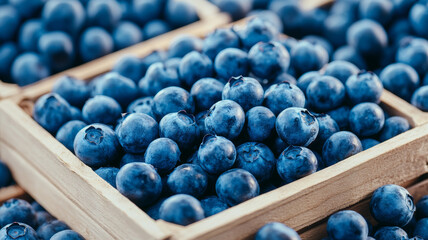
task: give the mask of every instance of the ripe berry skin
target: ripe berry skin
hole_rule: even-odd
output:
[[[146,114],[155,119],[155,116],[152,110],[153,101],[153,97],[144,97],[135,100],[128,105],[127,112],[130,113],[142,113]]]
[[[0,188],[2,188],[10,185],[12,182],[13,181],[11,173],[8,167],[2,162],[0,162]]]
[[[249,51],[248,56],[251,68],[251,72],[257,76],[261,78],[272,80],[276,78],[279,74],[283,72],[287,72],[288,68],[290,64],[290,56],[288,52],[285,47],[278,42],[272,41],[270,42],[260,42],[254,45]]]
[[[369,139],[369,138],[367,139],[362,139],[361,142],[363,150],[366,150],[380,143],[380,142],[374,139]]]
[[[186,111],[182,110],[175,113],[170,113],[163,117],[159,125],[160,136],[163,137],[169,138],[175,141],[183,152],[186,150],[191,149],[199,138],[199,129],[196,123],[194,115],[188,114]]]
[[[183,164],[174,169],[174,170],[168,177],[167,184],[170,191],[174,194],[186,194],[191,195],[195,197],[199,197],[203,195],[207,189],[208,183],[208,179],[207,175],[199,165],[193,164]]]
[[[73,65],[75,58],[75,48],[73,43],[73,39],[67,34],[63,32],[59,31],[55,31],[41,35],[38,42],[38,49],[43,59],[48,65],[53,72],[57,72],[65,70],[69,68]]]
[[[240,49],[236,48],[226,48],[218,53],[214,61],[214,68],[216,73],[219,78],[226,81],[233,77],[242,75],[247,76],[249,72],[249,63],[248,54],[244,51]]]
[[[424,218],[420,220],[419,220],[416,225],[413,235],[421,237],[423,239],[427,239],[428,237],[428,230],[427,232],[428,226],[428,218]]]
[[[231,169],[222,174],[218,179],[216,183],[216,191],[219,198],[225,202],[230,206],[234,206],[259,195],[259,185],[257,181],[253,175],[247,171],[242,169]]]
[[[210,135],[206,135],[203,140],[199,148],[198,152],[198,156],[199,164],[203,170],[210,174],[218,175],[224,172],[229,169],[234,165],[236,158],[236,150],[234,144],[229,140],[225,138],[220,136]]]
[[[86,126],[86,123],[83,122],[79,120],[73,120],[64,124],[58,131],[56,135],[56,139],[60,142],[72,152],[74,152],[74,141],[75,137],[80,130]]]
[[[423,111],[428,111],[428,86],[422,86],[414,92],[412,97],[411,100],[411,104]]]
[[[256,232],[255,240],[278,240],[282,239],[293,240],[301,240],[300,236],[291,228],[290,228],[283,224],[278,222],[270,222],[259,229],[257,233]]]
[[[347,106],[341,106],[341,107],[334,109],[326,113],[330,116],[330,117],[334,119],[338,125],[341,131],[346,130],[349,128],[349,118],[350,108]]]
[[[315,140],[318,134],[319,128],[318,122],[314,116],[307,110],[303,108],[291,107],[281,112],[278,116],[276,120],[276,130],[279,136],[283,141],[289,145],[302,146],[307,146]]]
[[[137,84],[144,75],[147,69],[143,66],[141,59],[135,56],[131,55],[126,55],[124,56],[118,60],[114,66],[112,71],[118,73],[122,76],[126,77],[132,80]]]
[[[182,35],[173,39],[173,40],[168,50],[168,58],[182,58],[187,54],[193,51],[200,51],[202,47],[202,41],[201,39],[194,36],[188,35]]]
[[[221,100],[222,96],[222,92],[224,87],[224,84],[218,80],[213,78],[203,78],[194,83],[190,91],[191,95],[194,99],[197,111],[200,112],[209,109],[212,105]]]
[[[117,175],[116,182],[117,187],[118,191],[128,198],[138,206],[141,207],[149,206],[157,200],[161,194],[162,190],[162,185],[161,178],[155,170],[152,165],[144,163],[135,162],[127,164],[120,169]]]
[[[13,222],[1,228],[0,233],[0,238],[6,240],[20,239],[31,240],[38,240],[39,238],[35,230],[30,226],[26,224],[17,222]]]
[[[321,77],[321,74],[318,72],[320,71],[310,71],[305,73],[299,77],[296,84],[299,89],[304,93],[306,93],[307,88],[309,85],[311,83],[320,77]]]
[[[325,70],[324,75],[334,77],[341,81],[344,85],[345,84],[348,78],[353,75],[358,73],[359,71],[358,67],[353,64],[353,63],[345,61],[340,60],[336,60],[331,62],[326,66]]]
[[[342,105],[346,95],[345,88],[342,82],[337,79],[333,77],[327,76],[323,76],[309,84],[306,90],[307,104],[318,111],[327,111],[332,110]]]
[[[370,102],[379,103],[381,95],[383,91],[383,87],[382,83],[375,73],[362,71],[357,74],[350,76],[346,82],[345,87],[346,85],[346,92],[348,97],[354,105],[359,103],[366,102]]]
[[[81,108],[90,96],[90,91],[87,85],[82,81],[78,79],[74,78],[70,76],[63,76],[57,80],[53,87],[52,93],[56,93],[62,97],[71,105]]]
[[[392,19],[394,12],[394,6],[392,2],[393,1],[373,0],[362,0],[359,5],[359,10],[361,18],[374,20],[374,21],[378,22],[383,25],[386,25]]]
[[[291,62],[293,67],[299,75],[300,75],[309,71],[315,71],[321,69],[324,65],[328,63],[328,53],[323,47],[319,45],[315,45],[307,41],[300,41],[295,48],[292,49],[291,54]]]
[[[366,57],[379,57],[382,53],[383,49],[385,49],[388,42],[388,38],[386,33],[383,27],[378,23],[368,19],[364,19],[358,21],[351,25],[347,32],[347,41],[349,45],[353,47],[362,55]]]
[[[205,214],[205,217],[208,217],[214,215],[227,209],[228,207],[228,205],[221,200],[216,196],[210,196],[212,197],[208,197],[201,200],[201,205],[204,210]]]
[[[36,217],[35,212],[31,205],[27,201],[20,199],[10,199],[4,203],[0,208],[0,227],[4,228],[3,227],[10,223],[17,222],[24,223],[34,228],[36,227]]]
[[[74,141],[74,150],[77,157],[84,163],[89,166],[94,168],[104,166],[113,163],[118,160],[121,148],[119,142],[115,133],[111,128],[103,124],[92,124],[80,130],[77,134]]]
[[[165,63],[158,62],[152,64],[147,70],[145,76],[141,79],[139,83],[139,87],[143,95],[152,96],[156,95],[158,92],[167,87],[174,86],[179,86],[183,85],[181,83],[176,69],[169,67],[167,67]]]
[[[116,188],[116,177],[119,170],[118,168],[110,167],[103,167],[98,169],[94,172],[98,175],[108,183],[115,188]]]
[[[11,42],[7,42],[9,43],[5,43],[0,46],[0,64],[1,62],[0,69],[0,77],[1,77],[3,81],[7,82],[12,80],[10,74],[10,70],[14,61],[17,56],[19,51],[18,47],[15,43]]]
[[[339,127],[335,120],[330,117],[329,115],[325,114],[314,114],[318,122],[319,126],[319,131],[317,137],[313,143],[312,142],[311,148],[321,151],[324,144],[327,139],[333,134],[340,131]]]
[[[416,208],[413,202],[413,198],[406,189],[400,186],[394,185],[386,185],[379,188],[374,192],[370,202],[370,210],[373,217],[380,223],[384,225],[395,226],[401,227],[406,225],[412,218]]]
[[[64,222],[57,220],[53,220],[53,221],[46,223],[41,226],[37,229],[37,234],[41,240],[50,240],[53,235],[58,232],[69,229],[69,228]]]
[[[112,37],[107,31],[102,28],[98,27],[91,27],[86,29],[80,37],[79,47],[80,45],[79,51],[81,58],[82,62],[88,62],[101,57],[110,53],[114,51],[114,45]]]
[[[171,31],[171,26],[166,21],[158,19],[156,19],[149,22],[144,26],[142,30],[143,38],[145,39],[149,39]]]
[[[270,149],[266,145],[262,143],[252,142],[247,142],[237,147],[236,167],[246,170],[252,174],[260,183],[265,182],[270,179],[273,174],[274,169],[276,160],[274,155]]]
[[[168,87],[163,89],[156,94],[153,99],[153,104],[152,108],[153,112],[158,120],[162,119],[166,115],[169,113],[177,112],[181,110],[186,110],[187,113],[193,113],[195,109],[195,104],[193,99],[187,91],[179,87]]]
[[[11,5],[4,5],[0,6],[0,31],[1,29],[0,40],[2,42],[9,41],[13,40],[16,33],[19,29],[19,26],[21,21],[20,16],[18,12],[18,9]]]
[[[165,9],[164,16],[167,22],[172,26],[176,28],[178,28],[189,24],[198,20],[199,18],[196,10],[193,6],[192,4],[186,2],[174,0],[170,1],[167,1]]]
[[[428,42],[426,39],[420,38],[409,37],[402,40],[399,45],[396,54],[396,61],[402,63],[407,64],[415,69],[418,73],[421,79],[428,70]]]
[[[210,109],[205,120],[205,126],[208,132],[214,134],[225,137],[232,140],[236,138],[241,132],[244,126],[245,122],[245,114],[241,106],[235,102],[230,100],[222,100],[213,105]]]
[[[238,77],[231,77],[227,84],[224,87],[222,94],[222,100],[231,100],[236,102],[242,107],[244,111],[248,111],[250,108],[261,105],[263,101],[263,97],[264,93],[263,88],[259,82],[255,78],[245,77],[240,76]]]
[[[355,64],[358,68],[363,69],[367,69],[367,66],[365,61],[363,57],[354,47],[348,46],[347,45],[339,48],[334,52],[333,56],[333,60],[340,60],[349,62]]]
[[[381,131],[385,123],[385,118],[383,110],[376,104],[370,103],[364,102],[366,103],[361,103],[352,108],[349,115],[349,121],[351,130],[358,136],[367,137],[377,134]]]
[[[425,38],[428,38],[428,31],[426,28],[426,22],[428,22],[428,7],[427,3],[423,4],[423,0],[421,2],[414,5],[413,6],[409,14],[409,18],[413,29],[417,34]]]
[[[143,36],[141,31],[138,26],[135,23],[127,21],[121,21],[116,27],[113,31],[112,33],[112,37],[114,44],[114,50],[118,50],[131,46],[140,42],[143,40]]]
[[[59,1],[47,1],[43,8],[42,15],[43,24],[48,31],[65,31],[73,36],[79,32],[82,28],[84,24],[85,20],[85,11],[80,1],[74,0],[71,1],[67,0],[61,0]]]
[[[349,210],[345,210],[336,213],[331,216],[330,217],[327,224],[327,231],[330,238],[336,240],[366,240],[368,236],[368,227],[366,222],[364,218],[358,213],[354,211]]]
[[[110,72],[101,77],[95,84],[94,88],[92,92],[93,95],[102,95],[110,97],[116,100],[122,107],[124,110],[128,106],[130,102],[134,100],[138,95],[138,90],[136,84],[130,79],[122,76],[115,72]]]
[[[318,164],[317,159],[313,152],[309,149],[304,147],[292,146],[288,146],[282,153],[278,159],[277,166],[277,171],[280,176],[286,183],[290,183],[301,178],[316,172]]]
[[[198,221],[205,218],[204,212],[199,201],[195,198],[189,195],[185,194],[177,194],[165,200],[162,204],[159,211],[159,218],[168,222],[169,222],[185,226]]]
[[[57,94],[53,93],[48,93],[39,98],[36,102],[34,106],[33,112],[33,116],[37,123],[38,123],[45,129],[52,134],[55,134],[62,125],[71,119],[71,115],[70,106],[62,97]]]
[[[82,114],[83,118],[86,123],[101,123],[109,125],[115,125],[117,120],[121,117],[122,109],[118,102],[112,98],[107,96],[102,95],[98,95],[89,99],[85,104],[82,109]]]
[[[376,232],[374,235],[375,239],[378,240],[395,240],[395,239],[399,240],[404,239],[408,239],[408,235],[407,234],[404,230],[399,227],[394,226],[390,227],[391,226],[385,226],[387,227],[383,227],[376,231]]]
[[[206,37],[203,42],[202,52],[206,55],[213,61],[214,61],[218,53],[227,48],[238,48],[240,47],[240,43],[238,35],[231,29],[221,28],[215,30]]]
[[[295,85],[288,82],[281,82],[271,86],[265,91],[263,104],[268,108],[276,115],[280,114],[284,109],[292,107],[297,107],[301,108],[305,106],[305,102],[306,102],[304,93]]]
[[[58,232],[52,236],[51,240],[84,240],[84,238],[78,233],[72,230],[65,230]]]
[[[153,165],[157,172],[161,174],[169,173],[176,165],[179,162],[181,154],[180,150],[177,144],[172,140],[168,138],[158,138],[150,143],[145,153],[144,158],[144,162]]]
[[[336,164],[336,163],[345,159],[362,151],[362,146],[360,141],[358,137],[354,134],[350,132],[346,131],[342,131],[335,133],[329,138],[328,138],[323,147],[322,154],[323,161],[329,166]]]
[[[86,7],[86,11],[87,21],[90,26],[99,26],[104,28],[110,30],[116,26],[119,22],[122,16],[122,13],[118,2],[110,0],[104,1],[93,0],[89,0]]]
[[[390,91],[409,102],[413,93],[418,87],[420,82],[418,74],[412,67],[406,64],[400,63],[391,64],[382,70],[380,77],[385,88]]]
[[[197,81],[202,78],[207,77],[213,77],[213,63],[209,57],[196,51],[192,51],[183,57],[179,66],[179,73],[181,81],[186,85],[190,87]]]
[[[241,40],[244,48],[249,49],[253,46],[259,42],[268,42],[275,39],[274,38],[278,35],[278,31],[273,24],[260,18],[251,18],[248,22],[245,28],[239,34]]]
[[[394,116],[387,119],[386,120],[383,128],[380,134],[379,140],[383,142],[406,131],[410,129],[410,125],[408,121],[405,118],[397,116]]]
[[[144,156],[144,154],[133,154],[127,153],[123,155],[120,161],[119,166],[122,167],[127,164],[129,163],[136,162],[143,162],[145,161]]]
[[[273,132],[275,128],[275,124],[276,118],[272,111],[265,107],[261,106],[257,106],[250,109],[246,114],[246,122],[245,129],[247,134],[250,141],[258,142],[262,142],[269,138]]]
[[[16,83],[20,86],[23,86],[31,84],[49,76],[50,75],[50,71],[46,63],[42,60],[41,56],[35,53],[30,52],[26,52],[17,56],[13,62],[11,68],[11,76],[15,83]]]

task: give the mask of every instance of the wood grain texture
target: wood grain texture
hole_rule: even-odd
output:
[[[17,94],[20,92],[20,89],[18,85],[17,84],[13,84],[7,83],[0,81],[0,99],[4,99]]]
[[[20,187],[17,185],[12,185],[14,186],[3,187],[5,188],[0,188],[0,205],[4,203],[6,201],[13,198],[20,198],[24,196],[25,195],[25,191]]]

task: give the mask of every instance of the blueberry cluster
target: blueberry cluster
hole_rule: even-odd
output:
[[[115,51],[132,45],[196,21],[199,19],[195,8],[188,3],[176,0],[49,0],[6,0],[0,2],[0,80],[16,83],[21,86],[33,83],[54,73],[62,71],[79,64],[93,60]]]
[[[348,239],[363,240],[373,239],[380,240],[403,240],[407,239],[418,240],[428,239],[428,195],[424,197],[415,205],[412,197],[406,189],[396,185],[386,185],[379,188],[374,192],[370,202],[370,211],[372,216],[379,225],[375,228],[357,212],[350,210],[341,211],[334,214],[328,219],[327,229],[329,237],[325,240],[350,240]]]
[[[9,240],[15,239],[36,240],[85,240],[82,236],[68,227],[64,222],[57,220],[51,215],[41,206],[36,202],[30,203],[21,199],[10,199],[0,206],[0,239]]]

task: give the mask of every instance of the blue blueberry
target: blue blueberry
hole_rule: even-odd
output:
[[[253,46],[259,42],[268,42],[274,40],[278,36],[278,31],[272,23],[268,21],[264,20],[260,18],[253,18],[249,20],[246,26],[243,30],[238,33],[242,42],[244,48],[249,49]]]
[[[17,222],[24,223],[34,228],[36,227],[36,217],[35,212],[30,203],[24,200],[20,199],[11,199],[3,203],[3,204],[0,208],[0,227],[4,228],[3,227],[10,223]]]
[[[85,30],[80,37],[79,48],[80,57],[83,62],[88,62],[101,57],[110,53],[114,51],[114,45],[112,37],[107,31],[102,28],[98,27],[90,27]]]
[[[172,140],[168,138],[158,138],[150,143],[145,153],[144,158],[144,162],[153,165],[157,172],[161,174],[169,173],[176,165],[180,160],[181,153],[177,143]]]
[[[38,14],[45,3],[47,1],[43,0],[36,0],[32,1],[20,0],[9,0],[9,3],[15,7],[19,13],[20,16],[24,18],[29,18],[34,17]]]
[[[109,30],[116,26],[119,22],[122,16],[122,13],[118,1],[110,0],[105,1],[93,0],[89,0],[86,7],[87,24],[91,26],[97,26],[102,27]]]
[[[285,109],[292,107],[304,107],[306,102],[304,93],[295,85],[288,82],[280,82],[282,83],[275,84],[269,87],[266,91],[264,95],[264,100],[263,104],[268,108],[276,115],[280,113]]]
[[[199,165],[193,164],[183,164],[174,169],[174,170],[168,177],[167,183],[168,187],[173,194],[186,194],[191,195],[195,197],[199,197],[203,195],[207,189],[208,183],[208,179],[207,175]]]
[[[80,130],[86,126],[86,123],[83,122],[79,120],[73,120],[66,123],[62,126],[61,127],[56,134],[56,139],[60,142],[68,149],[72,152],[74,152],[74,141],[75,137]]]
[[[411,7],[418,1],[416,0],[393,0],[392,2],[394,6],[394,13],[395,17],[406,17],[411,9]]]
[[[380,134],[379,140],[383,142],[406,131],[410,129],[410,125],[408,121],[405,118],[397,116],[394,116],[387,119],[386,120],[383,128]]]
[[[116,178],[116,182],[117,188],[124,196],[128,198],[133,202],[140,207],[148,206],[153,203],[158,199],[161,194],[162,190],[162,185],[161,178],[155,170],[152,165],[138,162],[135,162],[124,165],[119,171]]]
[[[236,138],[241,132],[244,126],[245,122],[245,114],[241,106],[237,103],[233,101],[229,100],[223,100],[214,104],[210,109],[205,120],[205,124],[206,130],[210,133],[225,137],[232,140]]]
[[[285,72],[282,72],[276,77],[272,83],[275,84],[277,84],[283,82],[288,82],[296,85],[297,81],[295,77],[289,73]],[[268,84],[264,86],[269,86],[269,84]]]
[[[0,188],[6,187],[10,185],[13,181],[11,173],[8,167],[2,162],[0,162]]]
[[[179,74],[180,78],[185,85],[191,86],[198,80],[205,77],[213,77],[213,64],[210,58],[207,56],[195,51],[192,51],[184,56],[180,63],[179,70]]]
[[[138,24],[142,26],[144,25],[151,20],[156,19],[160,17],[162,11],[163,1],[151,0],[136,0],[130,2],[134,21],[138,23]]]
[[[277,222],[271,222],[267,224],[266,224],[256,232],[255,240],[285,240],[283,239],[292,240],[301,240],[300,236],[297,233],[297,232],[285,225],[281,223]]]
[[[162,204],[166,199],[167,198],[161,198],[153,204],[147,208],[144,209],[144,212],[148,215],[153,219],[155,220],[159,220],[160,219],[159,212],[160,208]]]
[[[207,116],[208,111],[201,111],[203,112],[199,112],[195,117],[197,125],[199,129],[199,135],[201,138],[209,133],[206,128],[205,125],[205,120]]]
[[[271,41],[273,42],[260,42],[254,45],[249,51],[248,56],[251,68],[252,73],[261,78],[271,79],[275,79],[280,73],[287,71],[290,64],[290,56],[288,52],[285,47],[278,42]]]
[[[393,1],[375,0],[362,0],[359,5],[359,7],[360,17],[364,19],[370,19],[380,23],[380,24],[384,25],[388,24],[391,19],[392,21],[392,19],[394,15],[394,6],[392,2]]]
[[[177,194],[165,200],[162,204],[159,211],[159,215],[160,219],[177,224],[185,226],[198,221],[205,218],[204,211],[201,206],[201,203],[195,198],[189,195],[183,194]]]
[[[318,122],[319,126],[319,131],[317,137],[310,147],[312,147],[318,150],[322,150],[322,148],[325,142],[329,137],[335,133],[340,131],[340,129],[336,121],[327,114],[314,114]]]
[[[132,80],[137,84],[144,75],[147,69],[143,67],[143,64],[140,58],[137,57],[132,55],[125,55],[117,61],[113,68],[112,72],[116,72],[123,76],[128,78]]]
[[[346,210],[335,213],[330,217],[327,224],[327,231],[330,238],[336,240],[366,240],[368,236],[368,227],[365,219],[358,213],[354,211],[350,210]]]
[[[142,66],[141,70],[143,70],[143,75],[145,74],[149,66],[157,62],[162,62],[166,61],[167,57],[167,53],[164,51],[156,50],[141,59]]]
[[[226,28],[220,28],[215,30],[211,33],[207,35],[203,41],[203,43],[202,52],[206,55],[213,61],[214,61],[218,53],[227,48],[239,48],[240,46],[240,41],[238,36],[232,29]]]
[[[230,206],[234,206],[259,195],[259,185],[256,179],[252,174],[245,170],[241,169],[232,169],[223,173],[218,179],[215,186],[217,194],[219,198]]]
[[[2,79],[2,81],[10,81],[10,72],[13,62],[18,54],[18,47],[15,43],[11,42],[7,42],[9,43],[5,43],[0,46],[0,76]]]
[[[346,95],[345,87],[343,83],[336,78],[329,76],[322,76],[309,84],[306,90],[307,104],[312,108],[318,111],[329,111],[341,106],[345,99]]]
[[[17,222],[13,222],[3,227],[0,231],[0,238],[6,240],[20,239],[31,240],[38,240],[39,238],[36,232],[33,228],[26,224]]]
[[[406,64],[400,63],[395,63],[390,65],[383,69],[380,75],[380,78],[382,82],[384,87],[388,90],[402,98],[408,101],[410,100],[413,93],[419,86],[419,77],[417,72],[410,66]]]
[[[276,120],[276,130],[279,136],[283,141],[289,145],[303,146],[307,146],[313,142],[316,138],[318,134],[319,130],[319,124],[314,115],[313,115],[307,110],[303,108],[294,107],[290,107],[281,112],[278,116]]]
[[[251,1],[241,0],[213,0],[212,2],[219,7],[222,12],[226,12],[227,13],[231,16],[233,20],[237,20],[243,18],[248,15],[252,7],[252,3]]]
[[[122,121],[116,129],[116,133],[119,141],[125,151],[125,152],[135,154],[142,154],[153,140],[159,137],[159,125],[153,118],[146,114],[140,113],[131,113],[124,116]]]
[[[139,87],[143,95],[152,96],[156,95],[159,91],[167,87],[174,86],[182,86],[176,69],[166,66],[166,63],[158,62],[151,65],[147,70],[145,76],[141,79],[139,83]]]
[[[236,163],[235,167],[243,169],[249,172],[257,179],[259,183],[265,182],[270,179],[273,173],[275,166],[276,160],[274,155],[270,149],[266,145],[262,143],[252,142],[247,142],[237,147],[236,152],[237,152]]]
[[[253,78],[240,76],[238,77],[234,77],[230,78],[229,82],[225,85],[222,94],[222,99],[226,101],[226,99],[235,101],[237,103],[242,107],[244,111],[248,111],[250,108],[261,105],[263,101],[263,97],[264,93],[263,88],[257,80]]]
[[[33,117],[37,123],[38,123],[49,132],[52,134],[55,134],[61,126],[71,119],[71,115],[70,106],[62,97],[57,94],[53,93],[48,93],[39,98],[36,102],[34,106],[33,113]]]
[[[115,125],[116,121],[121,117],[122,109],[118,102],[114,99],[110,97],[101,95],[98,95],[89,99],[84,105],[82,109],[82,114],[83,118],[86,123],[101,123],[109,125]]]
[[[225,138],[220,136],[210,135],[206,135],[203,139],[198,151],[198,161],[203,170],[210,174],[218,175],[224,172],[229,169],[234,165],[236,158],[237,153],[234,144],[229,140]]]
[[[428,237],[428,230],[427,232],[428,226],[428,218],[424,218],[420,220],[419,220],[416,225],[413,235],[416,236],[420,237],[422,239],[427,239]]]
[[[184,26],[199,20],[199,18],[196,10],[194,6],[190,3],[177,0],[168,0],[166,4],[164,15],[165,18],[168,23],[172,26],[176,28]]]
[[[200,51],[202,48],[203,44],[202,40],[196,37],[189,35],[181,35],[175,38],[174,38],[169,47],[168,52],[168,58],[181,58],[185,56],[187,54],[193,51]]]
[[[342,46],[335,51],[333,55],[333,60],[335,61],[339,60],[346,61],[352,63],[360,69],[367,69],[367,66],[365,61],[363,57],[354,47],[348,46]]]
[[[115,28],[112,33],[112,36],[114,44],[114,49],[118,50],[131,46],[140,42],[143,40],[143,34],[139,28],[135,23],[127,21],[121,21],[123,22],[119,22]],[[96,2],[100,2],[101,1],[95,0]],[[114,1],[108,1],[111,2],[116,2]]]
[[[127,164],[129,163],[138,162],[144,162],[145,160],[144,154],[133,154],[127,153],[123,155],[120,161],[119,166],[122,167]]]
[[[420,2],[412,6],[412,7],[409,14],[409,19],[411,23],[411,25],[414,31],[420,36],[426,38],[428,38],[428,31],[426,28],[425,23],[428,22],[428,6],[422,1],[420,1]]]
[[[155,118],[155,116],[152,110],[153,101],[153,97],[145,97],[137,99],[134,101],[130,103],[127,109],[128,114],[129,113],[143,113],[148,115],[152,117],[153,118]]]
[[[359,103],[366,102],[370,102],[379,103],[381,95],[382,95],[383,87],[382,83],[375,73],[362,71],[357,74],[350,76],[346,82],[345,87],[346,85],[346,92],[348,97],[354,105]]]
[[[274,131],[275,127],[276,118],[272,111],[265,107],[261,106],[257,106],[250,109],[246,114],[246,122],[245,129],[246,127],[246,132],[250,141],[262,142],[269,138]]]
[[[49,222],[56,220],[52,215],[45,211],[36,211],[37,226],[41,226],[46,223]]]
[[[317,171],[318,164],[317,159],[314,153],[309,149],[305,147],[293,146],[289,146],[282,152],[278,160],[276,168],[279,175],[286,183],[290,183],[301,178],[309,175]]]
[[[424,76],[427,71],[428,73],[428,40],[421,38],[417,38],[409,37],[411,38],[406,38],[401,41],[396,53],[396,61],[402,63],[406,64],[414,68],[418,73],[420,77]]]
[[[423,111],[428,111],[428,86],[422,86],[414,92],[412,97],[411,100],[411,104]]]
[[[65,230],[58,232],[51,237],[51,240],[84,240],[84,238],[78,233],[72,230]]]
[[[74,141],[74,150],[76,155],[82,162],[91,167],[99,167],[107,165],[115,162],[119,158],[120,150],[120,145],[116,135],[114,131],[109,127],[105,125],[101,124],[92,124],[80,130],[77,134]]]
[[[304,18],[303,14],[303,10],[297,1],[281,1],[273,0],[269,5],[268,9],[273,11],[282,19],[284,27],[284,33],[291,36],[301,37],[303,35],[302,31]]]
[[[102,95],[110,97],[114,99],[124,108],[138,96],[138,90],[136,84],[132,80],[122,76],[115,72],[111,72],[102,76],[99,81],[96,82],[94,88],[92,92],[93,95]]]
[[[73,36],[79,32],[82,28],[85,22],[85,11],[80,1],[76,0],[61,0],[57,1],[47,1],[43,8],[42,14],[42,18],[44,26],[48,31],[63,31],[68,33]]]
[[[20,18],[21,18],[18,12],[18,9],[11,5],[3,5],[1,6],[0,7],[0,41],[5,42],[5,41],[9,41],[14,39],[14,37],[18,31],[21,20]]]
[[[406,189],[400,186],[394,185],[384,185],[376,190],[373,195],[370,202],[370,210],[372,215],[380,224],[392,226],[397,226],[401,227],[406,225],[412,218],[416,208],[413,202],[413,198]]]
[[[357,74],[359,71],[358,67],[353,64],[353,63],[345,61],[340,60],[336,60],[331,62],[326,66],[325,70],[324,75],[334,77],[341,81],[344,85],[345,84],[348,78],[353,75]]]
[[[402,39],[408,36],[414,35],[414,33],[411,26],[410,20],[406,18],[402,18],[404,19],[398,19],[392,23],[390,27],[388,29],[388,37],[391,43],[395,44],[396,45],[401,42]],[[400,1],[402,0],[397,0]]]
[[[38,45],[39,39],[43,34],[45,32],[42,21],[41,19],[31,19],[25,22],[24,22],[20,28],[18,38],[18,43],[20,48],[25,51],[30,51],[34,52],[38,51]]]
[[[404,230],[399,227],[393,226],[385,226],[387,227],[383,227],[376,231],[376,232],[374,235],[375,239],[378,240],[397,240],[408,239],[408,235],[407,234]]]
[[[192,147],[199,138],[199,129],[196,123],[195,117],[183,110],[175,113],[170,113],[163,117],[159,124],[160,136],[172,139],[176,142],[182,151],[186,150]]]
[[[365,102],[366,103],[361,103],[352,108],[349,115],[349,122],[352,132],[359,136],[366,137],[374,135],[380,132],[384,126],[385,122],[385,118],[383,110],[377,104]]]
[[[362,151],[362,146],[361,142],[358,137],[354,134],[350,132],[346,131],[342,131],[335,133],[329,138],[327,140],[324,144],[322,152],[322,158],[328,167],[329,166],[333,165],[345,159]]]
[[[37,234],[41,240],[50,240],[53,235],[59,232],[64,230],[68,230],[69,228],[64,222],[57,220],[53,220],[53,221],[46,223],[41,226],[37,229]]]
[[[152,20],[149,22],[143,27],[142,32],[144,39],[148,39],[161,35],[170,31],[171,31],[171,26],[166,21],[158,19],[154,19],[156,20]]]
[[[322,37],[315,35],[308,35],[303,38],[302,39],[302,40],[307,41],[315,45],[319,45],[323,47],[327,52],[330,60],[332,56],[334,50],[332,44],[326,39]]]
[[[428,195],[425,195],[419,200],[416,206],[416,214],[418,218],[418,219],[427,218],[428,218]]]
[[[211,196],[206,198],[205,198],[200,201],[202,207],[205,213],[205,217],[209,217],[225,210],[228,208],[228,205],[216,196]]]
[[[62,97],[70,104],[79,108],[83,106],[86,101],[90,96],[90,91],[88,87],[85,82],[76,78],[69,76],[63,76],[56,81],[51,92],[56,93]]]
[[[50,75],[50,71],[47,65],[43,60],[39,54],[28,52],[18,55],[12,64],[11,69],[11,76],[14,82],[21,86],[29,85],[49,76]]]
[[[244,76],[248,75],[249,71],[249,63],[248,54],[244,51],[240,49],[236,48],[226,48],[218,53],[218,54],[215,58],[214,64],[214,68],[219,78],[227,81],[229,78],[236,76],[244,75]]]
[[[193,113],[195,109],[195,104],[193,99],[189,93],[185,90],[179,87],[168,87],[163,89],[156,94],[153,99],[152,111],[159,120],[169,113],[177,112],[184,109],[187,113]]]
[[[202,111],[207,110],[214,104],[222,99],[222,93],[224,86],[224,84],[218,80],[213,78],[203,78],[194,83],[190,91],[190,94],[193,98],[195,102],[196,108],[198,112]]]
[[[310,71],[305,73],[299,77],[296,84],[299,89],[304,93],[306,93],[307,88],[309,85],[311,83],[320,77],[321,77],[321,74],[318,72],[320,71]]]
[[[323,47],[319,45],[315,45],[307,41],[302,40],[291,51],[291,60],[292,66],[296,71],[300,75],[307,72],[321,69],[324,65],[328,63],[328,52]]]
[[[361,142],[363,150],[366,150],[377,145],[378,144],[380,144],[380,142],[374,139],[366,138],[368,139],[362,139]]]
[[[388,44],[388,38],[386,33],[383,27],[378,23],[372,20],[366,19],[362,19],[352,24],[348,30],[347,35],[347,41],[349,45],[353,47],[362,55],[368,57],[379,57]]]
[[[115,188],[116,188],[116,177],[119,171],[119,169],[118,168],[110,167],[103,167],[96,170],[95,173],[103,179],[108,183]]]
[[[350,108],[347,106],[341,106],[341,107],[334,109],[326,113],[335,120],[341,130],[344,130],[348,129],[349,125],[349,118]]]
[[[334,46],[339,47],[345,45],[346,45],[346,36],[348,28],[351,26],[354,21],[353,17],[348,15],[353,14],[349,11],[346,10],[338,14],[330,14],[325,20],[323,26],[324,30],[324,34],[323,34]],[[346,12],[348,14],[343,14]]]

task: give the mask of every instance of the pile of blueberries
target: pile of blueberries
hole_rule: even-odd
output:
[[[395,185],[384,185],[374,192],[370,202],[370,211],[372,216],[376,221],[378,227],[373,227],[373,225],[357,212],[350,210],[339,211],[331,216],[328,221],[327,226],[328,237],[322,240],[369,240],[373,239],[380,240],[419,240],[428,239],[428,194],[420,199],[416,206],[414,203],[413,198],[405,188]],[[257,232],[255,240],[281,239],[300,240],[299,235],[292,229],[281,223],[274,222],[265,225]]]
[[[187,225],[231,207],[263,193],[311,174],[408,130],[410,126],[407,120],[401,117],[387,115],[378,104],[383,90],[382,83],[375,73],[363,71],[348,61],[334,61],[330,63],[327,50],[321,45],[305,40],[298,41],[292,38],[282,38],[274,24],[263,18],[252,18],[244,28],[217,29],[203,40],[189,36],[182,36],[175,40],[168,51],[156,51],[142,59],[127,55],[117,63],[113,71],[93,79],[89,84],[67,75],[58,80],[52,92],[39,98],[34,105],[33,118],[99,175],[155,219],[161,219],[178,224]]]
[[[50,75],[70,68],[79,64],[93,60],[115,51],[132,45],[167,32],[171,30],[199,20],[195,7],[188,3],[176,0],[0,0],[0,80],[15,83],[21,86],[33,83]]]

